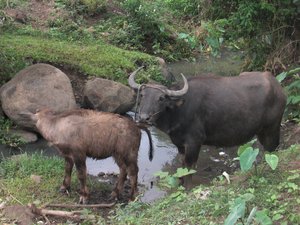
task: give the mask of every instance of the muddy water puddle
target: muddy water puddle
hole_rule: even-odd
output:
[[[139,169],[139,175],[138,180],[141,185],[139,188],[143,193],[140,201],[147,202],[151,202],[165,195],[165,191],[159,189],[157,185],[158,179],[153,175],[159,171],[166,171],[172,174],[176,172],[177,168],[181,167],[181,157],[178,153],[177,148],[172,144],[167,135],[155,128],[150,129],[153,140],[154,152],[154,159],[150,162],[148,158],[148,154],[149,144],[147,136],[145,132],[143,132],[139,153],[138,163]],[[206,184],[210,183],[215,178],[220,175],[225,171],[229,174],[235,170],[236,166],[232,159],[236,156],[237,148],[218,148],[210,146],[202,146],[196,168],[197,172],[193,177],[193,185]],[[90,175],[98,175],[99,173],[112,174],[120,172],[117,166],[112,158],[109,158],[104,160],[98,161],[91,159],[87,159],[88,171]]]

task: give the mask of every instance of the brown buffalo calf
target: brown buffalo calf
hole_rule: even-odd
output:
[[[120,174],[116,185],[112,193],[112,197],[118,197],[122,189],[127,176],[129,176],[131,185],[131,199],[133,199],[137,191],[137,180],[138,172],[137,159],[141,136],[141,132],[134,121],[116,114],[80,109],[73,110],[60,113],[55,113],[48,109],[44,109],[34,114],[29,114],[31,118],[36,124],[37,129],[44,138],[55,146],[65,159],[65,176],[61,188],[62,192],[70,189],[71,173],[75,163],[80,183],[80,203],[86,204],[88,196],[88,189],[86,183],[86,177],[87,173],[86,164],[86,157],[91,157],[95,159],[103,159],[112,156],[116,162],[120,169]],[[152,145],[150,137],[148,133],[150,144],[150,157],[152,154]]]

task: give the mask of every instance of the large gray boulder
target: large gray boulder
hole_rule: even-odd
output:
[[[91,80],[88,80],[85,86],[84,90],[84,94],[83,107],[86,108],[95,109],[99,111],[103,111],[116,113],[123,114],[127,112],[132,109],[135,103],[135,95],[134,91],[130,88],[120,83],[115,82],[110,80],[99,78],[95,78]]]
[[[22,70],[18,73],[8,82],[1,87],[0,92],[0,97],[2,105],[2,108],[5,114],[18,125],[35,130],[33,123],[23,116],[19,115],[20,112],[27,111],[34,112],[38,109],[47,107],[57,111],[67,110],[77,108],[70,80],[62,71],[51,65],[39,63],[28,67]]]

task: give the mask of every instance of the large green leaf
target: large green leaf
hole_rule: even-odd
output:
[[[176,172],[173,176],[178,178],[186,176],[192,174],[197,173],[195,172],[197,171],[192,169],[190,170],[186,168],[178,168]]]
[[[271,225],[273,224],[271,218],[265,213],[267,212],[261,211],[257,211],[255,215],[255,219],[259,224],[266,225]]]
[[[159,177],[161,179],[165,178],[169,176],[169,173],[167,172],[159,171],[155,173],[154,176]]]
[[[244,152],[240,155],[239,160],[240,158],[240,166],[242,171],[244,172],[250,170],[252,166],[255,161],[257,156],[259,152],[259,149],[254,149],[251,147],[247,147]]]
[[[289,85],[287,86],[287,90],[295,89],[299,89],[300,87],[300,80],[299,79],[294,81]]]
[[[231,211],[231,212],[226,219],[224,223],[224,225],[234,225],[237,221],[239,219],[243,217],[245,212],[245,202],[246,201],[242,200],[237,202]]]
[[[237,153],[239,157],[247,148],[252,146],[257,140],[258,139],[254,139],[245,144],[240,146],[238,149],[238,152]]]
[[[299,103],[300,101],[300,95],[296,96],[297,95],[290,95],[287,99],[287,103],[288,105],[291,104],[295,105]]]
[[[284,72],[280,73],[280,74],[276,76],[276,79],[279,80],[277,81],[281,83],[286,77],[288,74],[287,72]]]
[[[178,187],[179,183],[179,182],[178,178],[172,176],[168,176],[170,177],[167,177],[167,185],[171,188],[173,188]]]
[[[271,154],[265,154],[265,159],[268,164],[272,169],[273,170],[275,170],[277,167],[279,159],[277,155]]]

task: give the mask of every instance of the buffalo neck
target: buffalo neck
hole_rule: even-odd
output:
[[[54,124],[55,124],[53,120],[54,120],[53,116],[48,116],[47,118],[39,119],[37,123],[37,127],[42,136],[46,139],[50,141],[52,141],[54,135],[55,137],[56,133],[56,131],[55,133],[56,128]]]
[[[174,110],[170,110],[162,112],[159,117],[156,121],[156,127],[168,134],[169,134],[181,127],[182,122],[181,121],[182,118],[178,119],[177,115],[176,117],[178,110],[176,109],[172,109]]]

